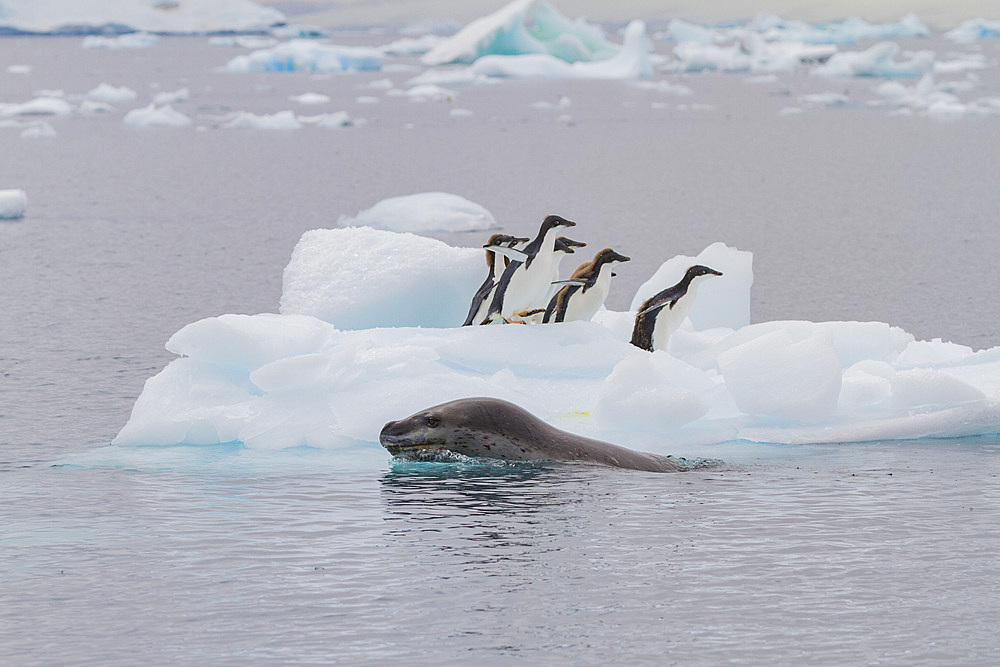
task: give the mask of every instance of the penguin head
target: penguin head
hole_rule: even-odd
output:
[[[620,254],[610,248],[605,248],[598,253],[595,257],[595,262],[600,263],[623,262],[630,261],[629,257]]]
[[[572,240],[565,237],[557,237],[555,244],[555,251],[570,254],[575,253],[574,248],[586,246],[586,243]]]
[[[542,225],[542,231],[545,232],[551,229],[559,227],[571,227],[576,225],[576,223],[556,215],[549,215],[544,218]]]
[[[510,247],[529,240],[526,238],[521,238],[503,234],[493,234],[483,248],[490,248],[503,245],[504,246]]]
[[[722,276],[722,272],[720,272],[703,265],[696,265],[689,267],[684,278],[690,280],[699,276],[711,275]]]

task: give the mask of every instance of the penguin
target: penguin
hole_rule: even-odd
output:
[[[559,277],[559,268],[563,260],[569,254],[574,254],[576,248],[586,247],[587,243],[572,240],[565,237],[557,237],[555,247],[555,259],[549,288],[544,298],[538,303],[547,305],[556,292],[563,286],[557,282]],[[543,313],[546,309],[542,308]]]
[[[473,297],[466,320],[462,326],[467,326],[480,323],[485,316],[485,308],[488,304],[488,298],[495,287],[495,259],[498,254],[503,254],[505,262],[509,262],[511,255],[506,252],[511,251],[515,245],[527,242],[529,239],[494,233],[483,247],[486,249],[486,261],[488,268],[488,275]],[[519,254],[524,255],[515,250]]]
[[[687,269],[684,277],[677,284],[658,293],[644,302],[637,312],[631,340],[632,344],[645,350],[666,349],[668,339],[688,315],[700,283],[707,276],[722,276],[722,273],[703,265],[694,265]]]
[[[610,248],[605,248],[596,254],[593,260],[580,265],[574,272],[569,280],[560,282],[565,283],[550,300],[543,316],[542,323],[582,320],[590,320],[603,304],[609,291],[611,277],[615,275],[611,269],[611,263],[630,261],[630,258],[622,255]]]
[[[527,257],[522,261],[512,260],[498,281],[486,317],[482,323],[490,324],[507,320],[516,312],[537,307],[549,289],[555,257],[555,243],[559,229],[577,224],[554,214],[544,219],[536,236],[522,251]]]

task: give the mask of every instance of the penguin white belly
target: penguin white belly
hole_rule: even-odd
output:
[[[553,258],[550,252],[546,256],[536,256],[529,268],[521,267],[512,275],[504,295],[502,313],[502,317],[510,317],[513,313],[536,307],[544,307],[548,304],[542,302],[549,288],[553,265]]]
[[[693,303],[693,290],[689,289],[687,293],[679,299],[673,308],[664,307],[657,315],[653,332],[652,341],[654,350],[661,349],[666,350],[671,335],[677,329],[687,316]]]
[[[591,320],[604,303],[609,292],[610,284],[610,271],[606,277],[603,272],[594,286],[584,292],[582,288],[578,290],[571,296],[567,305],[564,321]]]

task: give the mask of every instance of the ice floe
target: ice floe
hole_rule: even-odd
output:
[[[934,62],[934,52],[922,50],[908,55],[906,60],[895,60],[901,50],[898,44],[891,42],[880,42],[863,51],[839,52],[830,57],[828,61],[812,70],[812,75],[831,78],[842,77],[875,77],[882,78],[905,77],[918,77],[931,70]]]
[[[162,105],[173,104],[187,101],[190,97],[190,93],[188,88],[185,87],[174,91],[165,91],[158,93],[153,96],[153,103],[157,105]]]
[[[328,103],[331,98],[327,95],[320,93],[309,92],[298,95],[290,96],[289,99],[300,104],[307,105],[318,105]]]
[[[124,124],[133,127],[185,127],[192,124],[192,120],[181,112],[174,110],[170,105],[158,106],[151,104],[146,107],[132,110],[125,114],[123,120]]]
[[[70,115],[73,111],[73,105],[60,97],[48,95],[43,95],[22,103],[0,103],[0,118],[6,118],[18,116],[61,116]],[[39,91],[43,93],[52,91]]]
[[[340,216],[337,222],[338,227],[369,227],[375,229],[417,233],[438,232],[463,232],[485,230],[496,227],[497,223],[492,214],[482,206],[455,194],[440,192],[428,192],[385,199],[352,217]]]
[[[27,208],[27,196],[25,191],[20,189],[2,189],[0,192],[0,219],[16,219],[24,216]]]
[[[137,96],[135,91],[125,86],[117,87],[107,83],[103,83],[89,91],[86,95],[87,99],[99,102],[104,102],[110,104],[134,101]]]
[[[110,50],[133,49],[147,48],[153,46],[158,43],[160,39],[157,35],[145,32],[139,32],[135,33],[130,33],[112,37],[97,35],[90,35],[84,38],[81,44],[82,48],[91,49],[105,49]]]
[[[376,48],[342,46],[326,44],[315,41],[298,39],[235,57],[228,62],[224,69],[233,72],[332,72],[355,71],[376,71],[382,68],[384,54]]]
[[[984,38],[1000,38],[1000,20],[992,20],[980,18],[965,21],[956,27],[944,33],[945,37],[959,43],[968,44]]]
[[[718,294],[700,293],[701,307],[675,334],[668,351],[646,352],[627,343],[633,312],[600,311],[593,322],[534,325],[456,327],[485,271],[482,249],[453,247],[425,237],[363,228],[310,231],[303,235],[285,269],[280,314],[224,315],[193,322],[169,338],[167,349],[181,356],[147,382],[127,424],[115,439],[117,445],[209,444],[238,441],[255,448],[314,447],[374,447],[383,422],[445,400],[482,394],[514,401],[561,428],[661,453],[711,455],[710,444],[741,439],[789,444],[989,434],[1000,432],[1000,347],[979,352],[943,341],[916,341],[911,334],[885,323],[780,321],[748,324],[746,309],[752,274],[749,254],[716,244],[697,257],[671,259],[640,292],[673,280],[677,269],[696,259],[726,266],[728,285]]]
[[[284,15],[277,10],[261,6],[250,0],[184,0],[180,2],[121,0],[4,0],[0,5],[0,31],[15,32],[77,34],[145,31],[159,33],[179,33],[186,34],[231,31],[236,32],[262,30],[284,20]]]
[[[982,98],[969,102],[962,102],[960,98],[952,92],[956,86],[954,82],[937,83],[932,74],[927,73],[914,86],[906,86],[898,81],[887,81],[877,86],[876,93],[882,99],[882,103],[894,107],[897,112],[904,111],[911,113],[918,113],[936,120],[951,121],[967,116],[985,116],[1000,115],[1000,98]]]
[[[665,69],[687,72],[715,71],[732,72],[762,72],[791,71],[807,63],[820,62],[832,56],[836,51],[836,47],[824,45],[810,45],[799,42],[768,42],[752,32],[737,33],[731,43],[722,44],[693,41],[681,42],[674,47],[673,54],[676,61],[665,65]]]
[[[573,21],[563,16],[550,5],[540,0],[515,0],[493,13],[472,21],[457,33],[434,47],[421,58],[425,65],[440,65],[454,63],[471,63],[484,56],[497,55],[545,54],[567,62],[599,60],[609,58],[616,53],[617,47],[606,40],[602,29],[581,19]]]
[[[815,24],[786,20],[776,16],[766,14],[760,15],[748,24],[745,28],[757,32],[767,41],[792,41],[810,44],[852,44],[867,40],[881,40],[928,37],[931,33],[930,28],[913,13],[909,13],[898,21],[879,24],[875,24],[854,16],[843,21]]]
[[[554,79],[633,79],[650,77],[653,73],[653,65],[650,56],[650,47],[643,22],[637,20],[629,23],[625,30],[624,43],[618,53],[606,60],[569,62],[547,54],[503,55],[487,55],[476,60],[469,68],[474,75],[492,77]]]

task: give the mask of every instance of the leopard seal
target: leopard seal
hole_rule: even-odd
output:
[[[601,441],[577,435],[555,428],[513,403],[495,398],[478,397],[455,400],[422,410],[404,419],[386,423],[379,436],[380,443],[394,456],[413,459],[432,458],[449,452],[472,457],[496,458],[511,461],[577,461],[648,472],[678,472],[689,468],[668,457],[636,451]]]

